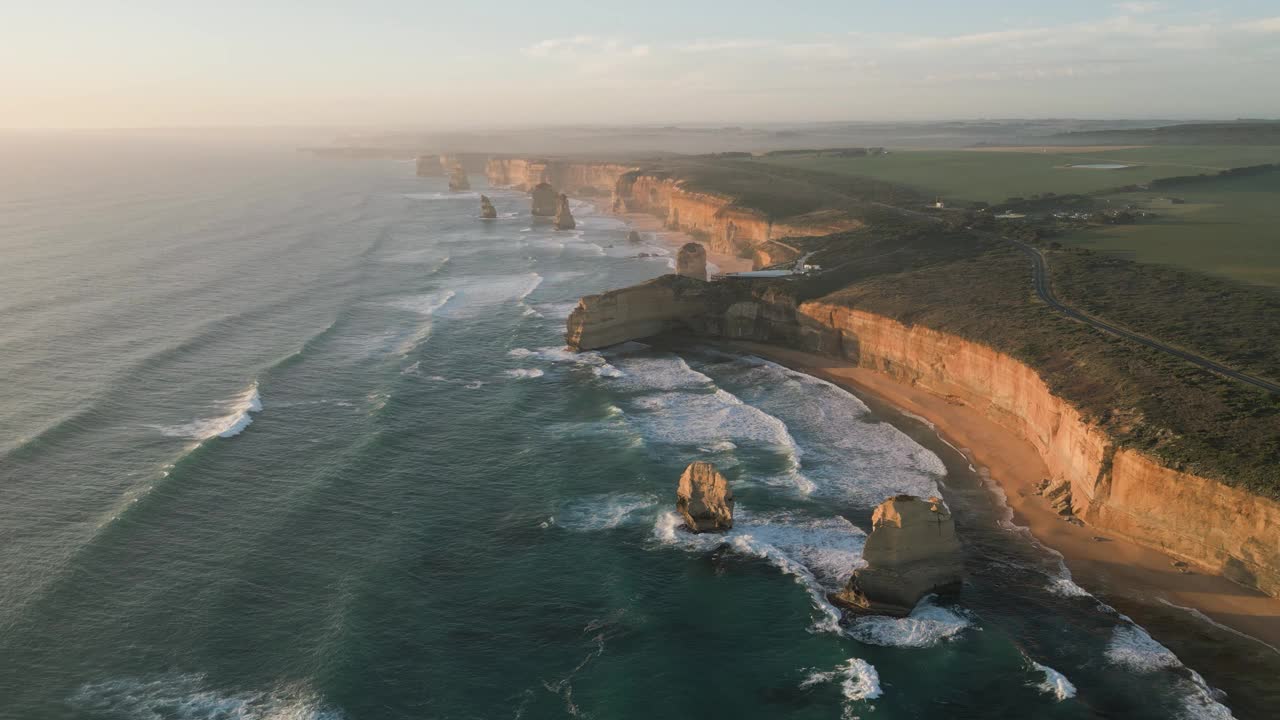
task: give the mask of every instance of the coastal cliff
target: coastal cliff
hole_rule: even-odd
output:
[[[797,303],[781,287],[735,282],[684,285],[698,281],[670,276],[634,287],[584,298],[569,319],[567,340],[573,348],[588,349],[670,332],[763,342],[840,358],[858,367],[870,368],[954,402],[968,405],[1034,446],[1055,482],[1070,483],[1072,512],[1085,523],[1140,545],[1154,548],[1273,596],[1280,594],[1280,503],[1215,480],[1163,466],[1157,459],[1118,444],[1095,422],[1057,395],[1033,368],[980,342],[822,300]]]
[[[485,168],[490,185],[505,186],[527,191],[541,183],[546,183],[567,194],[588,197],[609,197],[614,211],[645,213],[661,218],[669,229],[688,233],[708,246],[711,251],[751,258],[756,247],[784,237],[813,237],[859,228],[863,223],[841,211],[823,210],[774,221],[762,211],[739,206],[731,196],[690,190],[683,179],[666,172],[648,172],[640,168],[617,163],[570,162],[521,158],[492,158]],[[784,254],[780,246],[775,246],[764,257]]]

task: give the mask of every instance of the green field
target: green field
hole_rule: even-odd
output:
[[[1104,151],[1037,153],[978,151],[900,151],[886,155],[848,158],[816,155],[760,157],[768,164],[872,178],[906,185],[930,196],[940,196],[951,204],[979,201],[993,202],[1045,193],[1095,193],[1169,177],[1215,173],[1228,168],[1280,162],[1279,146],[1155,146]],[[1170,264],[1238,279],[1247,282],[1280,286],[1280,172],[1263,175],[1220,179],[1146,193],[1118,193],[1099,196],[1117,206],[1133,204],[1158,216],[1133,225],[1093,226],[1056,239],[1066,244],[1128,255],[1139,261]],[[1111,170],[1071,168],[1066,165],[1091,163],[1133,164],[1130,168]],[[1171,204],[1169,197],[1185,200],[1185,204]]]
[[[1156,213],[1158,219],[1134,225],[1093,227],[1059,238],[1061,242],[1102,251],[1123,253],[1138,261],[1174,264],[1196,270],[1233,277],[1248,282],[1280,286],[1280,171],[1264,175],[1217,180],[1203,187],[1172,188],[1161,193],[1125,193],[1107,197],[1113,204],[1132,203]],[[1185,204],[1171,204],[1169,197],[1185,200]]]
[[[1210,173],[1234,167],[1280,162],[1280,146],[1168,146],[1085,152],[1005,152],[969,150],[947,151],[896,151],[884,156],[842,157],[815,155],[768,156],[756,159],[778,165],[874,178],[908,185],[928,195],[936,195],[951,203],[981,201],[996,203],[1011,197],[1047,193],[1091,193],[1171,176]],[[1065,166],[1094,163],[1135,164],[1130,168],[1111,170],[1071,168]]]

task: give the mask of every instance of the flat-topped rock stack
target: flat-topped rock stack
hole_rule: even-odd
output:
[[[688,465],[680,478],[677,489],[677,509],[683,518],[688,529],[695,533],[728,531],[733,525],[733,508],[735,503],[732,491],[726,479],[711,462],[697,461]]]
[[[845,588],[831,597],[833,602],[854,612],[906,616],[925,595],[957,588],[963,577],[962,558],[950,511],[939,497],[925,499],[909,495],[899,495],[882,502],[873,513],[873,529],[864,547],[863,558],[869,565],[856,571]]]
[[[676,263],[676,274],[687,277],[695,278],[704,281],[708,279],[707,270],[706,250],[702,244],[695,242],[689,242],[682,246],[678,252]]]
[[[449,189],[452,191],[464,191],[472,189],[464,168],[461,164],[455,164],[452,169],[449,176]]]
[[[534,216],[541,217],[554,217],[558,210],[558,196],[553,186],[545,182],[540,182],[531,189],[531,211]]]

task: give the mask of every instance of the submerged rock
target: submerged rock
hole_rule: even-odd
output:
[[[450,172],[449,181],[449,189],[452,191],[464,191],[472,189],[465,171],[461,164],[456,164]]]
[[[555,190],[549,183],[541,182],[533,187],[531,191],[532,201],[532,215],[542,217],[554,217],[558,209],[558,198]]]
[[[677,509],[682,516],[688,529],[696,533],[726,531],[732,528],[734,499],[727,481],[711,462],[696,461],[687,466],[680,478],[677,490]]]
[[[834,603],[856,612],[906,616],[925,595],[957,588],[962,578],[962,558],[950,511],[942,500],[935,497],[924,499],[909,495],[899,495],[885,500],[873,513],[873,529],[865,545],[863,557],[869,566],[857,570],[845,588],[830,597]]]
[[[489,198],[483,194],[480,196],[481,210],[481,219],[496,219],[497,215],[496,209]]]
[[[706,251],[702,244],[695,242],[689,242],[682,246],[678,252],[676,268],[676,274],[701,280],[707,280],[707,268]]]
[[[568,198],[565,194],[561,193],[558,198],[557,210],[555,216],[554,225],[557,230],[569,230],[576,228],[576,223],[571,213]]]

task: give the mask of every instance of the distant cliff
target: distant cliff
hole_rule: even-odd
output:
[[[820,236],[861,227],[860,221],[840,211],[822,210],[774,220],[760,210],[746,207],[727,194],[690,190],[685,180],[670,172],[647,171],[639,167],[607,162],[575,162],[521,158],[494,158],[487,163],[486,172],[490,184],[528,191],[540,183],[548,183],[560,191],[576,196],[609,198],[611,208],[617,211],[646,213],[661,218],[670,229],[689,233],[714,251],[741,257],[753,257],[756,248],[779,238]],[[761,257],[768,258],[785,254],[777,245]]]

